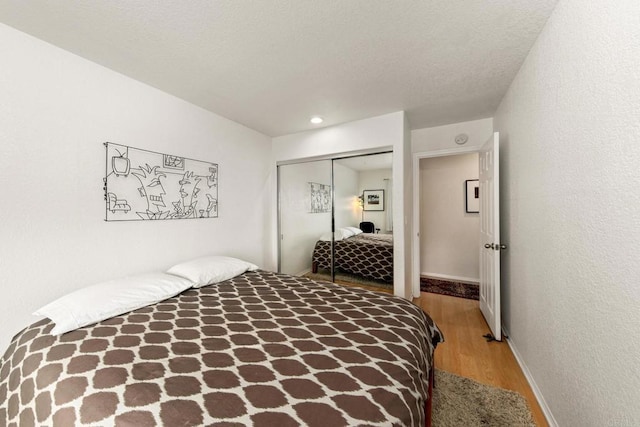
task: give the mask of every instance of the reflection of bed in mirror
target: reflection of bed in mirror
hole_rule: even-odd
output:
[[[351,235],[343,229],[337,229],[335,235],[335,267],[336,271],[360,276],[366,279],[388,282],[393,282],[393,242],[391,234],[360,233],[356,235]],[[312,262],[312,270],[315,274],[319,270],[331,270],[331,240],[330,235],[323,235],[316,243],[313,253]]]

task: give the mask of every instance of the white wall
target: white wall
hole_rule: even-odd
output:
[[[361,194],[358,190],[358,180],[359,176],[358,172],[337,162],[333,162],[334,168],[334,177],[335,223],[336,229],[348,226],[355,227],[359,226],[361,210],[359,206],[357,196]]]
[[[403,133],[403,142],[394,148],[393,169],[393,185],[394,249],[394,292],[399,295],[419,297],[419,292],[415,292],[419,287],[419,282],[413,274],[414,268],[413,264],[414,260],[412,236],[416,235],[414,229],[413,192],[413,170],[411,146],[412,144],[410,126],[407,116],[404,114]],[[397,253],[399,245],[403,250],[401,255]],[[402,263],[397,261],[402,255]]]
[[[403,111],[316,130],[273,138],[273,154],[274,166],[280,162],[289,162],[317,157],[340,157],[347,154],[360,154],[393,150],[394,222],[394,294],[411,298],[411,282],[405,276],[410,265],[406,263],[411,256],[411,248],[404,245],[410,243],[410,235],[405,236],[405,232],[410,233],[412,204],[411,196],[411,172],[410,139],[405,115]],[[409,194],[408,199],[405,193],[408,188]],[[277,241],[273,239],[274,246]]]
[[[5,26],[0,24],[0,51],[3,57],[0,72],[0,193],[2,197],[0,203],[0,280],[2,291],[0,302],[0,352],[7,346],[11,336],[35,319],[30,315],[37,308],[69,291],[103,280],[146,271],[164,269],[179,261],[206,254],[220,253],[241,257],[271,269],[271,246],[260,243],[274,239],[269,231],[273,196],[270,184],[270,138]],[[219,219],[146,222],[106,222],[102,186],[105,164],[105,141],[220,163],[220,215]]]
[[[378,170],[370,170],[360,171],[358,179],[358,194],[362,195],[364,190],[385,190],[386,186],[385,179],[392,179],[392,169],[380,169]],[[384,211],[364,211],[360,217],[365,221],[369,221],[374,223],[376,227],[380,229],[380,234],[389,234],[392,232],[388,230],[386,228],[387,215],[389,211],[389,194],[385,191]]]
[[[411,133],[411,149],[413,153],[426,152],[455,149],[468,148],[480,148],[491,136],[493,132],[493,118],[487,118],[478,120],[463,122],[448,125],[412,130]],[[455,137],[463,133],[468,136],[468,141],[463,145],[459,145],[455,143]]]
[[[495,119],[495,129],[501,132],[502,232],[509,249],[503,253],[503,319],[511,340],[559,425],[568,426],[640,425],[640,335],[637,328],[640,323],[640,190],[640,77],[640,2],[634,0],[606,1],[563,0],[559,3],[499,107]]]
[[[465,180],[478,179],[478,153],[472,153],[453,156],[435,157],[420,160],[420,260],[421,274],[430,276],[448,278],[466,281],[479,281],[479,259],[478,250],[480,242],[479,235],[480,226],[478,213],[467,213],[465,207]]]
[[[310,131],[287,135],[273,138],[273,158],[275,162],[284,162],[317,157],[343,157],[338,154],[355,154],[388,151],[402,138],[403,130],[402,124],[405,112],[398,112]]]

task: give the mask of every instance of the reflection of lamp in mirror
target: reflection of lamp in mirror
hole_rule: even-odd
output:
[[[363,221],[364,213],[364,196],[362,193],[361,195],[357,197],[358,201],[358,206],[360,207],[361,211],[361,221]]]

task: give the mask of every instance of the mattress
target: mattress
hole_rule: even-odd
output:
[[[291,426],[390,425],[424,426],[429,377],[434,348],[443,338],[435,323],[418,307],[400,297],[259,270],[199,289],[190,289],[170,299],[56,337],[49,334],[54,325],[47,319],[39,321],[16,335],[0,362],[0,426],[70,426],[75,425],[158,426],[232,425]]]

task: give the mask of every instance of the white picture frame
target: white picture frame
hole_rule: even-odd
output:
[[[465,194],[466,198],[465,203],[465,213],[479,213],[480,206],[479,193],[479,179],[473,179],[471,180],[465,180]]]
[[[380,189],[376,190],[363,190],[363,211],[384,211],[384,190]]]

